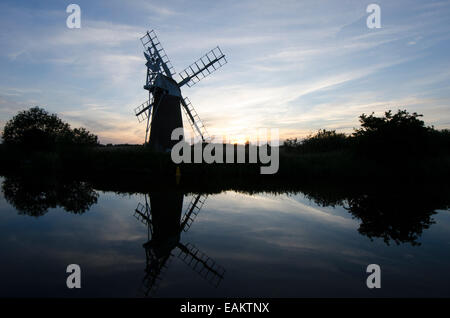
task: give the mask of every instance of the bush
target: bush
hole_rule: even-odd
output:
[[[321,129],[317,133],[309,135],[304,139],[300,141],[296,138],[292,139],[286,139],[283,145],[288,150],[296,150],[307,153],[314,152],[321,152],[336,151],[341,150],[345,148],[349,145],[349,139],[346,135],[342,133],[338,133],[334,130]]]
[[[320,152],[341,150],[345,148],[348,144],[348,137],[342,133],[337,133],[333,130],[320,129],[316,134],[310,135],[303,140],[302,146],[304,151],[311,152]]]
[[[450,153],[450,130],[437,130],[433,127],[425,126],[425,123],[419,118],[424,116],[416,113],[409,114],[406,110],[399,110],[394,114],[389,109],[383,116],[377,117],[373,113],[370,115],[362,114],[359,118],[361,125],[352,135],[348,136],[342,133],[337,133],[333,130],[327,130],[323,129],[314,134],[308,136],[302,140],[296,138],[292,139],[286,139],[283,145],[287,151],[297,151],[303,153],[314,153],[338,151],[344,150],[361,155],[366,155],[377,159],[384,158],[388,160],[394,157],[403,158],[410,155],[418,156],[446,154]]]
[[[412,154],[416,155],[421,154],[425,154],[429,149],[430,135],[433,129],[432,127],[426,127],[423,121],[418,118],[424,116],[422,115],[415,113],[410,114],[405,110],[399,110],[394,116],[391,111],[385,112],[384,116],[380,117],[376,117],[373,113],[368,116],[364,114],[360,115],[361,128],[356,130],[353,135],[356,139],[357,151],[373,155],[380,154],[402,155]]]
[[[292,139],[286,139],[283,144],[284,147],[289,151],[297,149],[301,146],[301,141],[300,141],[296,138]]]
[[[92,134],[84,128],[74,128],[72,132],[72,143],[76,145],[97,145],[98,143],[98,138],[96,135]]]
[[[50,114],[42,108],[34,107],[28,110],[20,112],[6,123],[2,137],[4,144],[18,146],[33,150],[50,150],[60,145],[64,146],[79,145],[98,145],[98,137],[92,134],[84,128],[76,128],[72,130],[69,124],[65,123],[55,114]]]

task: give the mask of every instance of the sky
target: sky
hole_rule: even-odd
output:
[[[405,109],[423,114],[425,123],[440,129],[450,128],[450,1],[286,1],[246,1],[149,1],[145,0],[123,1],[114,0],[100,1],[17,1],[3,0],[0,4],[0,132],[6,122],[19,111],[38,105],[57,115],[73,127],[84,127],[98,135],[101,143],[143,143],[146,123],[138,123],[133,110],[148,98],[148,92],[144,89],[146,70],[142,44],[139,39],[148,30],[154,29],[176,71],[180,72],[218,44],[229,62],[193,87],[182,87],[182,95],[188,97],[212,136],[227,136],[231,140],[241,142],[259,128],[279,129],[280,139],[303,137],[322,128],[350,133],[359,125],[358,115],[374,112],[379,115],[388,110]],[[66,8],[72,2],[81,7],[81,29],[71,29],[66,26]],[[381,28],[368,28],[366,7],[373,2],[381,7]]]

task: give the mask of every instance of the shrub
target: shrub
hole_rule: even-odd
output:
[[[84,128],[76,128],[72,130],[69,124],[65,123],[55,114],[50,114],[42,108],[37,107],[33,107],[25,111],[21,111],[6,123],[2,137],[4,144],[25,147],[29,149],[44,150],[52,149],[59,145],[67,146],[68,145],[98,145],[98,138]]]
[[[422,115],[415,113],[410,114],[405,110],[399,110],[394,116],[391,111],[386,111],[383,117],[376,117],[373,113],[368,116],[365,114],[360,115],[361,128],[355,130],[353,135],[356,140],[357,150],[371,155],[378,154],[390,154],[394,155],[405,154],[424,154],[429,150],[430,132],[434,129],[430,127],[426,127],[423,121],[418,118],[424,116]]]
[[[297,150],[304,153],[311,152],[321,152],[334,151],[341,150],[347,147],[349,143],[346,135],[342,133],[338,133],[334,130],[321,129],[317,133],[309,135],[303,140],[298,140],[297,138],[291,139],[286,139],[283,145],[287,150]]]

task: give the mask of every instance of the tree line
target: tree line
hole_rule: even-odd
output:
[[[450,150],[450,129],[437,130],[432,126],[426,126],[422,119],[423,115],[409,112],[405,110],[399,110],[394,114],[390,109],[381,116],[377,116],[373,113],[369,115],[363,114],[359,117],[360,127],[354,129],[354,132],[350,134],[338,133],[334,130],[323,129],[302,139],[295,138],[284,140],[283,147],[287,152],[300,153],[314,153],[340,151],[349,151],[371,156],[400,155],[415,155],[413,156],[448,154]],[[82,146],[82,147],[99,145],[98,137],[84,128],[73,128],[67,123],[63,121],[55,114],[51,114],[42,108],[36,106],[20,112],[6,123],[2,136],[3,144],[31,150],[53,150],[62,148]]]
[[[67,123],[63,121],[55,114],[51,114],[42,108],[36,106],[24,111],[21,111],[6,123],[2,136],[3,144],[11,146],[24,147],[30,150],[53,150],[60,147],[81,146],[95,146],[99,144],[98,137],[84,128],[73,128]]]
[[[411,114],[405,110],[399,110],[394,114],[390,109],[381,116],[377,116],[373,113],[369,115],[363,114],[359,117],[360,127],[354,129],[354,132],[350,134],[338,133],[334,130],[321,129],[317,133],[308,135],[305,139],[299,139],[295,138],[286,140],[283,145],[287,151],[305,153],[339,151],[344,150],[372,156],[387,155],[434,155],[448,153],[450,149],[450,132],[448,129],[438,130],[431,126],[426,126],[423,120],[419,119],[424,116],[415,112]]]

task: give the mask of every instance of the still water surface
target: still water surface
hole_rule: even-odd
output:
[[[253,195],[231,191],[211,195],[175,193],[121,194],[100,191],[79,185],[74,187],[62,185],[55,189],[31,190],[22,184],[1,178],[2,190],[0,197],[0,297],[32,296],[95,297],[224,297],[363,297],[450,296],[450,212],[446,209],[424,209],[398,224],[390,219],[370,218],[364,209],[372,203],[365,197],[344,200],[341,205],[323,202],[303,193],[283,194],[258,193]],[[82,289],[70,290],[66,287],[66,266],[73,263],[80,265],[82,272]],[[381,289],[369,290],[366,286],[366,266],[373,263],[379,264],[382,270]],[[415,203],[403,203],[414,208]]]

